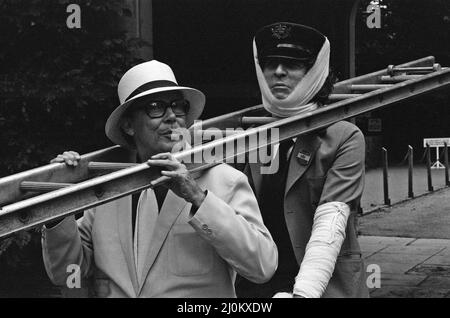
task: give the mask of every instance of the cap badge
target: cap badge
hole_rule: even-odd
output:
[[[277,24],[271,28],[272,34],[273,37],[279,39],[284,39],[290,36],[291,28],[291,26],[283,24]]]

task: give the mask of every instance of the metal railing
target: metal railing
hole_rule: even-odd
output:
[[[397,166],[404,165],[407,161],[407,198],[412,200],[415,196],[414,191],[414,148],[409,144],[407,151],[403,159]],[[389,190],[389,173],[388,152],[387,148],[383,147],[381,149],[382,175],[382,179],[383,197],[384,205],[390,206],[392,203]],[[438,189],[433,186],[433,180],[430,144],[427,144],[421,159],[417,162],[425,162],[427,179],[427,191],[432,192]],[[448,145],[445,142],[440,157],[444,156],[444,166],[443,171],[444,183],[444,187],[450,186],[449,175]]]

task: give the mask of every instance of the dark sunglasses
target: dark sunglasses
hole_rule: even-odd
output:
[[[190,108],[190,102],[184,99],[180,99],[178,100],[174,100],[169,103],[164,101],[154,101],[148,102],[138,107],[143,109],[150,118],[159,118],[163,117],[166,112],[168,107],[170,107],[173,113],[177,116],[185,116],[188,112]]]
[[[308,70],[312,67],[313,64],[311,60],[307,60],[303,61],[293,59],[281,58],[264,58],[266,59],[262,59],[261,63],[262,69],[269,68],[276,69],[280,63],[281,64],[285,66],[292,69],[299,68],[304,68]]]

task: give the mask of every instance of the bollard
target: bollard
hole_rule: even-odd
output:
[[[448,146],[446,142],[444,142],[444,157],[445,175],[445,185],[448,186],[450,185],[449,176],[448,159]]]
[[[387,205],[391,205],[391,201],[389,197],[388,178],[388,156],[387,149],[383,147],[382,148],[382,155],[383,175],[383,186],[384,200],[384,204]]]
[[[432,182],[431,167],[431,156],[430,147],[428,143],[426,145],[426,161],[427,171],[427,175],[428,191],[432,192],[433,190]]]
[[[409,144],[408,146],[408,197],[410,198],[414,198],[413,187],[413,146],[412,148]]]

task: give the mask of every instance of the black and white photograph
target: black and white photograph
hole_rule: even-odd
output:
[[[279,300],[289,298],[450,298],[450,0],[0,0],[0,299],[41,298],[172,298],[167,313],[193,313],[200,315],[279,312],[286,305],[301,306],[302,300]]]

